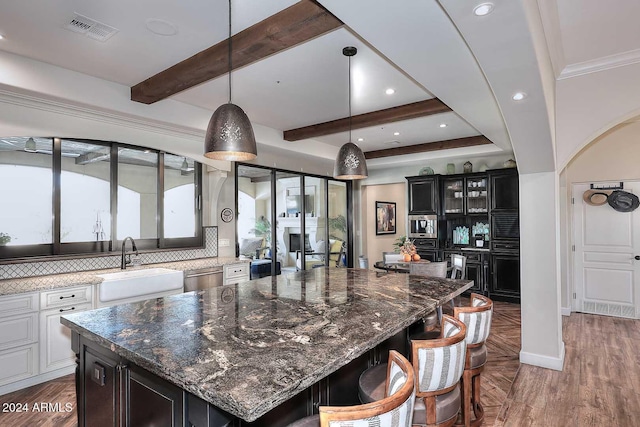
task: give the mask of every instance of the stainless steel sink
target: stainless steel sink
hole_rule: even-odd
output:
[[[96,275],[103,278],[103,282],[98,285],[97,290],[97,303],[98,307],[110,306],[122,303],[138,301],[153,298],[165,296],[182,292],[183,288],[184,276],[182,271],[174,270],[163,268],[151,268],[147,269],[125,270],[119,272]]]

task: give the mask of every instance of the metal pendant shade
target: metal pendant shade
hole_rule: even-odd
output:
[[[205,157],[218,160],[241,161],[251,160],[257,157],[257,151],[254,133],[249,118],[239,106],[231,103],[221,105],[215,112],[210,119],[205,140]]]
[[[363,179],[368,177],[368,171],[364,154],[360,148],[355,144],[351,142],[346,142],[340,149],[334,165],[334,178],[339,179]]]
[[[337,179],[352,180],[363,179],[368,177],[368,171],[364,154],[360,148],[351,141],[351,80],[351,57],[357,53],[356,47],[345,47],[342,54],[349,58],[349,141],[341,147],[335,160],[333,177]]]
[[[245,112],[238,106],[231,102],[232,41],[231,22],[231,0],[229,0],[229,36],[228,40],[229,48],[228,56],[229,70],[229,102],[218,107],[210,119],[206,134],[204,148],[204,156],[211,159],[233,161],[247,161],[257,158],[257,150],[255,138],[251,123]]]

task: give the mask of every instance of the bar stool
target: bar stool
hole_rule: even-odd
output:
[[[331,427],[351,427],[355,425],[362,425],[357,422],[366,422],[366,425],[389,426],[393,425],[404,426],[411,426],[415,396],[415,383],[413,367],[407,359],[395,350],[390,350],[389,355],[389,361],[387,365],[386,377],[383,381],[384,389],[380,400],[368,404],[341,407],[319,406],[319,415],[307,417],[292,423],[287,427],[328,427],[331,423]]]
[[[439,339],[412,341],[412,353],[413,367],[416,379],[416,400],[413,412],[413,425],[447,427],[454,424],[460,409],[461,397],[459,382],[462,375],[466,358],[466,327],[464,323],[446,314],[442,321],[441,335]],[[362,403],[378,401],[384,396],[383,391],[385,364],[381,364],[370,368],[361,374],[359,381],[359,396]]]
[[[467,352],[462,382],[462,420],[465,427],[482,425],[484,417],[484,411],[481,401],[480,391],[481,387],[481,374],[487,359],[487,351],[485,342],[489,335],[491,326],[493,302],[488,298],[478,294],[472,293],[470,297],[470,305],[466,307],[454,307],[454,317],[465,323],[467,327]],[[471,418],[472,409],[475,417],[472,422]]]

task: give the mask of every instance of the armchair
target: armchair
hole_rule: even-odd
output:
[[[307,252],[305,258],[305,269],[310,269],[325,266],[326,249],[326,245],[324,241],[319,241],[316,246],[313,252]],[[345,241],[329,239],[330,247],[328,267],[340,267],[342,263],[343,255],[346,254],[346,243]],[[302,270],[302,265],[301,259],[302,255],[302,251],[298,250],[296,252],[296,270]]]

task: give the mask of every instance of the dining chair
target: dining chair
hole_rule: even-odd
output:
[[[458,254],[451,254],[451,269],[450,278],[457,279],[466,279],[466,256]]]
[[[410,275],[414,275],[431,277],[446,278],[447,274],[447,261],[441,262],[412,262],[410,265]],[[409,339],[428,339],[436,337],[431,333],[437,328],[441,321],[442,317],[442,310],[440,306],[436,310],[430,313],[423,319],[424,325],[420,332],[411,331]]]
[[[390,350],[385,373],[384,388],[379,399],[365,404],[350,406],[320,406],[318,415],[307,417],[292,423],[287,427],[344,427],[367,426],[408,426],[412,425],[413,410],[415,401],[415,377],[414,368],[408,360],[395,350]]]

